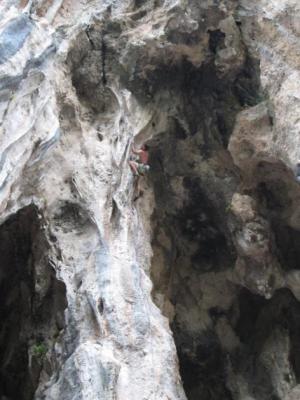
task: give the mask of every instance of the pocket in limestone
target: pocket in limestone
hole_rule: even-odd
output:
[[[76,91],[78,98],[82,105],[92,110],[96,113],[102,113],[115,110],[117,106],[117,101],[112,91],[109,87],[110,79],[109,73],[110,67],[108,64],[109,60],[109,52],[105,43],[104,37],[102,32],[98,30],[98,35],[100,39],[100,44],[94,40],[89,32],[80,32],[70,49],[66,62],[70,68],[72,83]]]
[[[56,210],[54,211],[53,220],[57,229],[58,230],[62,230],[64,233],[75,232],[78,234],[82,234],[88,230],[93,224],[88,214],[84,208],[79,204],[67,201],[62,201],[64,202],[60,202]]]

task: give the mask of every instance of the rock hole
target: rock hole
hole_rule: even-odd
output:
[[[58,334],[64,327],[64,311],[67,306],[65,285],[57,279],[54,271],[47,258],[48,245],[41,227],[37,209],[33,206],[28,206],[16,213],[0,226],[0,251],[1,255],[0,268],[0,316],[1,320],[0,335],[0,393],[3,399],[18,400],[31,400],[38,385],[40,376],[44,366],[44,361],[46,354],[51,352]],[[48,367],[48,376],[54,371],[55,355]]]
[[[55,223],[57,229],[61,230],[65,233],[69,233],[75,231],[79,234],[84,233],[88,227],[93,225],[88,214],[79,204],[66,201],[61,204],[58,209],[55,213],[53,219]]]
[[[100,314],[102,315],[104,311],[104,302],[103,298],[99,298],[98,303],[98,309]]]
[[[108,49],[103,37],[103,33],[100,27],[89,27],[88,36],[84,30],[78,34],[77,38],[74,42],[73,46],[70,50],[67,59],[67,63],[70,69],[72,82],[80,102],[95,115],[106,112],[113,112],[118,106],[115,96],[107,86],[108,76]]]
[[[220,30],[218,29],[213,31],[209,30],[208,29],[209,37],[209,47],[211,51],[215,54],[217,53],[217,50],[225,47],[224,41],[226,35]]]

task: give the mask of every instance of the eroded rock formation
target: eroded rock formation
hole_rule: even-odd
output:
[[[294,400],[299,396],[300,374],[299,332],[300,310],[300,207],[300,188],[295,179],[293,169],[299,156],[300,8],[296,0],[271,1],[119,0],[114,1],[36,0],[2,0],[0,7],[0,208],[1,214],[0,237],[1,256],[0,269],[1,324],[0,333],[0,400],[94,400],[98,399],[113,400]],[[145,142],[150,146],[150,173],[139,180],[144,194],[136,202],[134,178],[128,164],[131,145]]]

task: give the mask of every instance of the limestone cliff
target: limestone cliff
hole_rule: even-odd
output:
[[[0,400],[294,400],[300,397],[300,188],[294,176],[294,167],[300,156],[300,4],[295,0],[1,0],[0,8]],[[136,182],[128,164],[132,144],[138,145],[149,144],[151,171],[139,180],[143,194],[136,202]]]

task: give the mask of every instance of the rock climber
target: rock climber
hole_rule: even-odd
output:
[[[135,201],[140,197],[143,195],[143,191],[139,188],[139,176],[144,175],[148,170],[149,172],[150,167],[148,164],[149,154],[148,150],[149,150],[148,146],[145,144],[140,148],[142,149],[136,149],[133,145],[132,148],[132,153],[133,153],[130,157],[129,165],[130,165],[132,171],[137,178],[135,182],[135,191],[136,195],[133,200],[134,201]]]
[[[132,148],[132,153],[138,157],[131,156],[131,158],[129,162],[129,164],[135,176],[138,176],[143,175],[148,171],[149,171],[150,167],[148,164],[149,154],[148,149],[149,149],[147,145],[145,144],[140,148],[142,149],[136,149],[133,145]]]

